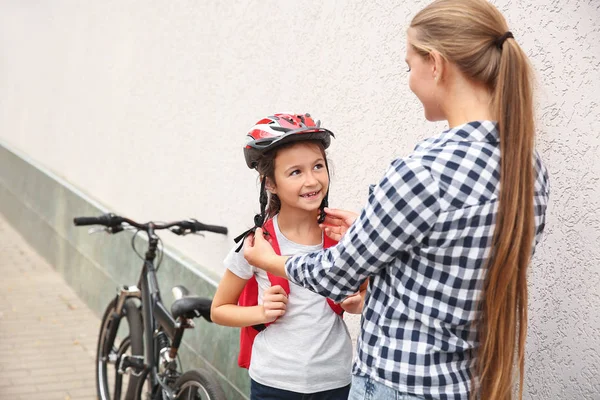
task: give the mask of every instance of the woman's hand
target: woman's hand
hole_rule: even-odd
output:
[[[267,264],[270,257],[277,256],[271,245],[264,237],[263,231],[261,228],[257,228],[254,234],[249,234],[244,243],[244,257],[248,262],[249,264],[262,269],[265,264]]]
[[[368,287],[369,279],[367,278],[361,285],[358,292],[348,297],[341,302],[340,305],[346,312],[353,314],[361,314],[363,310],[366,292]]]
[[[288,299],[287,295],[283,288],[279,285],[275,285],[270,287],[266,289],[263,295],[263,314],[265,319],[265,323],[269,323],[274,321],[285,314],[287,305]]]
[[[353,223],[358,218],[358,214],[351,211],[337,209],[325,208],[324,210],[326,214],[325,221],[318,226],[325,232],[325,234],[334,240],[339,241]]]
[[[284,256],[278,256],[273,249],[270,243],[264,238],[262,228],[257,228],[254,234],[249,235],[244,241],[244,257],[250,265],[257,267],[278,276],[287,278],[285,270],[285,262],[290,257]]]
[[[364,296],[359,292],[345,298],[340,304],[340,305],[344,311],[353,314],[361,314],[363,309],[364,300]]]

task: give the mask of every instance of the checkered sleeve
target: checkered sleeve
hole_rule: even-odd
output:
[[[400,253],[414,247],[421,242],[436,221],[440,211],[438,186],[427,169],[416,160],[408,158],[395,160],[388,169],[382,180],[374,187],[363,210],[355,222],[336,246],[322,251],[290,258],[286,263],[287,276],[292,281],[322,295],[341,302],[346,296],[356,292],[364,279],[391,263]]]
[[[535,161],[536,179],[534,187],[535,227],[536,225],[535,239],[532,253],[535,253],[535,248],[542,238],[546,223],[546,212],[548,200],[550,194],[549,175],[538,153],[535,151]]]

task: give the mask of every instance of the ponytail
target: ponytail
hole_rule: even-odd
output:
[[[527,329],[527,306],[528,302],[527,273],[534,235],[533,193],[534,179],[533,160],[534,132],[533,105],[530,68],[526,56],[514,40],[506,40],[500,49],[502,53],[494,92],[493,109],[498,121],[501,153],[500,198],[491,256],[485,283],[479,334],[480,346],[478,357],[481,399],[510,399],[512,395],[514,358],[516,349],[516,359],[519,371],[519,398],[522,398],[524,375],[524,351]]]

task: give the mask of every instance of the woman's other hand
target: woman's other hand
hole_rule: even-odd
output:
[[[329,208],[325,208],[324,210],[326,214],[325,220],[319,226],[325,233],[329,237],[334,240],[339,241],[354,222],[358,218],[358,214],[351,211]]]
[[[343,310],[351,314],[361,314],[363,309],[364,298],[360,293],[356,293],[352,295],[345,298],[340,304]]]
[[[363,310],[366,293],[369,281],[368,277],[361,285],[358,292],[348,297],[341,302],[340,305],[346,312],[353,314],[361,314]]]

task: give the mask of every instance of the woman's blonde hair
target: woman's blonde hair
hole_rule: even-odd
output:
[[[534,129],[531,70],[527,57],[508,31],[507,23],[501,13],[486,0],[437,0],[426,7],[415,16],[410,25],[415,35],[410,45],[422,56],[427,57],[435,50],[445,59],[457,66],[468,79],[486,85],[492,96],[491,110],[498,123],[501,154],[500,189],[497,219],[480,307],[478,345],[473,372],[478,386],[471,389],[471,397],[492,400],[512,399],[516,355],[519,377],[519,398],[522,398],[524,374],[524,351],[527,329],[527,270],[530,260],[534,235],[534,172],[533,167]]]

